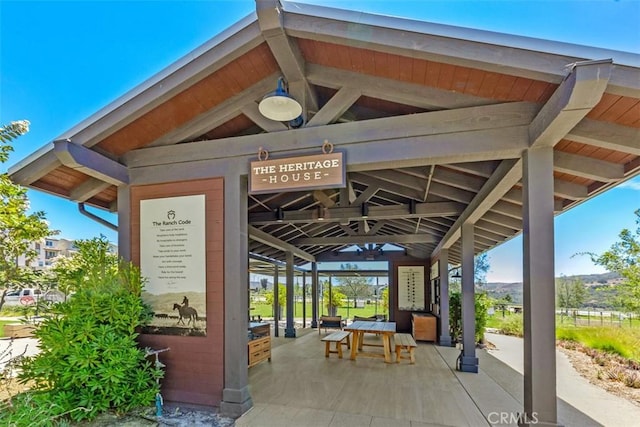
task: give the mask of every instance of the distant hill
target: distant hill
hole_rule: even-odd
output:
[[[581,279],[585,285],[589,290],[589,295],[587,298],[587,305],[597,307],[605,308],[609,305],[607,301],[612,292],[602,292],[606,287],[608,291],[619,282],[621,278],[617,273],[608,272],[601,274],[575,275],[571,276],[563,276],[569,279]],[[517,282],[507,283],[499,282],[490,282],[482,286],[482,289],[487,291],[491,298],[500,299],[504,298],[506,295],[510,295],[514,304],[522,304],[523,282]]]

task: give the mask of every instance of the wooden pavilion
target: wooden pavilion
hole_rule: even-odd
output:
[[[639,55],[277,0],[257,0],[255,12],[63,134],[10,169],[12,181],[89,206],[117,212],[120,254],[138,264],[145,255],[145,211],[146,201],[202,196],[205,240],[200,256],[205,260],[206,337],[142,335],[142,345],[172,347],[167,354],[168,373],[163,392],[168,400],[218,406],[227,414],[239,416],[253,406],[248,387],[247,346],[249,253],[287,264],[287,285],[292,287],[293,268],[310,262],[367,258],[389,261],[392,299],[398,296],[398,267],[424,266],[424,304],[440,317],[440,345],[451,345],[448,322],[448,285],[450,265],[461,265],[463,296],[463,371],[478,372],[474,346],[473,257],[522,232],[524,236],[525,414],[536,413],[540,424],[557,425],[554,314],[554,217],[640,173],[640,60]],[[253,162],[328,155],[341,152],[342,181],[338,184],[254,190]],[[270,120],[261,111],[261,102],[278,84],[302,107],[296,120]],[[395,305],[391,315],[400,330],[407,327],[409,317]],[[287,336],[296,336],[292,325],[291,299],[288,304]],[[387,242],[403,250],[380,251]],[[362,251],[343,251],[356,244]]]

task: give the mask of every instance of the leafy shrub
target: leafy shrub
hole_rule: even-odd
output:
[[[501,333],[507,335],[511,335],[521,337],[523,336],[523,318],[522,314],[515,314],[506,318],[502,324],[499,329]]]
[[[100,413],[109,410],[123,412],[152,403],[158,391],[156,379],[162,377],[162,371],[154,367],[145,357],[145,352],[136,345],[137,327],[146,321],[147,310],[140,297],[143,285],[138,268],[124,263],[117,269],[117,260],[95,263],[93,268],[85,272],[82,282],[73,298],[63,303],[55,305],[34,334],[40,341],[40,354],[24,360],[19,380],[33,383],[32,391],[21,397],[21,403],[14,406],[13,411],[4,411],[0,416],[0,425],[51,425],[63,421],[59,416],[64,415],[73,420],[91,419]],[[104,239],[97,239],[95,245],[103,245]],[[111,262],[116,262],[116,268],[112,268]],[[27,413],[32,414],[25,419]]]
[[[488,319],[488,310],[491,305],[491,302],[488,296],[484,293],[475,293],[475,338],[476,342],[480,342],[484,339],[484,334]],[[462,335],[462,317],[461,292],[450,292],[449,298],[450,310],[450,325],[452,337],[454,340],[458,340]]]

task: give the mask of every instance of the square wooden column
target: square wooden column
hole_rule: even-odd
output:
[[[448,266],[448,249],[441,249],[439,256],[439,268],[440,304],[440,330],[439,345],[450,347],[452,342],[450,334],[449,310],[449,285],[448,281],[449,277]]]
[[[527,150],[523,156],[523,264],[524,360],[524,413],[521,425],[528,426],[530,421],[536,420],[535,425],[557,425],[556,366],[555,323],[554,237],[554,193],[553,170],[553,147],[544,147]]]
[[[318,289],[318,271],[316,262],[312,262],[312,292],[311,290],[312,298],[312,311],[311,328],[318,328],[318,306],[319,302]]]
[[[246,178],[237,176],[225,177],[224,186],[224,317],[224,386],[220,412],[226,416],[237,418],[253,406],[248,386],[248,350],[247,339],[249,306],[248,283],[248,243],[247,220],[248,209],[247,202],[248,196]]]
[[[474,277],[474,223],[465,222],[462,226],[461,232],[462,244],[462,315],[463,350],[459,369],[464,372],[478,373],[478,361],[475,350],[475,300]]]
[[[285,253],[286,257],[286,317],[285,338],[296,338],[296,333],[294,325],[294,257],[292,252],[289,251]]]

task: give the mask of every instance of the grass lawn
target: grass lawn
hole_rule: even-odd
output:
[[[578,342],[590,348],[616,354],[628,359],[640,362],[640,328],[635,327],[595,326],[588,327],[582,326],[562,326],[556,328],[556,335],[558,339],[573,341]]]

